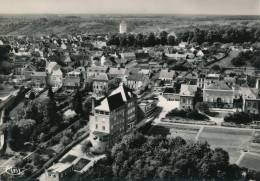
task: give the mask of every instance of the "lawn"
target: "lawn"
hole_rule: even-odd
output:
[[[222,60],[219,61],[209,65],[211,66],[209,67],[213,67],[214,65],[218,65],[222,67],[234,67],[234,66],[231,62],[232,59],[238,56],[239,52],[240,51],[231,51],[227,57],[222,59]]]
[[[252,131],[244,130],[229,129],[223,128],[214,128],[206,127],[200,135],[199,138],[200,141],[207,141],[212,147],[213,148],[220,147],[224,149],[229,152],[230,157],[230,161],[233,163],[237,161],[240,155],[240,151],[243,150],[247,150],[248,148],[249,142],[251,139]]]
[[[253,154],[249,153],[246,153],[239,164],[240,167],[245,167],[258,171],[260,171],[260,155]]]

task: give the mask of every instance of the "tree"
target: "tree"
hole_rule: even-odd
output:
[[[79,114],[83,114],[82,101],[82,94],[80,90],[78,88],[76,92],[72,103],[73,103],[73,107],[76,113]]]
[[[51,86],[49,86],[48,89],[48,96],[52,101],[54,98],[54,93]]]
[[[65,136],[64,135],[61,139],[61,143],[64,147],[68,145],[71,141],[71,139],[69,137]]]
[[[209,113],[210,111],[209,112],[209,107],[207,103],[202,102],[198,102],[195,107],[197,108],[195,109],[204,113]]]
[[[145,45],[148,46],[152,46],[156,45],[156,38],[154,34],[155,33],[150,32],[152,33],[148,33],[150,34],[146,37],[145,41]]]
[[[167,40],[167,44],[172,46],[175,45],[176,41],[175,38],[176,37],[172,35],[168,35]]]
[[[146,137],[137,133],[131,133],[125,136],[124,136],[121,142],[116,144],[112,149],[112,152],[107,153],[107,158],[99,160],[96,164],[85,173],[84,177],[88,180],[103,180],[109,178],[112,180],[168,180],[197,180],[199,177],[199,180],[228,180],[228,178],[232,178],[241,179],[241,171],[240,167],[234,168],[234,165],[230,165],[228,153],[221,149],[217,148],[213,151],[207,143],[201,143],[187,142],[180,137],[174,138],[169,138],[161,136],[152,136]],[[144,140],[140,143],[138,138],[141,138],[144,137]]]
[[[160,44],[162,45],[166,45],[167,43],[167,39],[168,33],[165,31],[160,32],[160,36],[159,34],[160,40]]]
[[[86,141],[83,143],[81,148],[82,152],[86,154],[89,153],[90,149],[92,146],[91,142],[89,141],[90,140]]]

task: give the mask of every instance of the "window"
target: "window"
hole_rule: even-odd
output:
[[[102,130],[105,130],[105,126],[102,126]]]
[[[98,129],[98,124],[96,124],[96,129]]]

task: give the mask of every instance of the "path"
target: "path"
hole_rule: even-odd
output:
[[[195,138],[196,141],[200,140],[199,139],[200,134],[203,132],[204,126],[201,126],[201,127]]]

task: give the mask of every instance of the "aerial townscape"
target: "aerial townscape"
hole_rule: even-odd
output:
[[[260,180],[260,16],[226,16],[152,15],[22,15],[0,15],[0,181],[25,181],[29,180],[48,181],[127,181],[214,180],[243,181]]]

